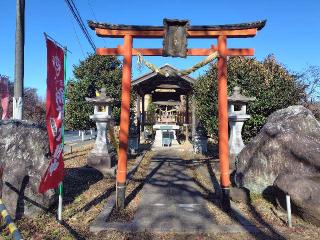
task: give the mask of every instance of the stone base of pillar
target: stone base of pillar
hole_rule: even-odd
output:
[[[87,159],[87,165],[96,169],[102,173],[105,177],[114,177],[116,168],[115,165],[115,154],[113,153],[101,155],[93,153],[90,153]]]

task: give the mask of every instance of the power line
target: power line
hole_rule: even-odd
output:
[[[88,41],[94,51],[96,50],[96,47],[89,33],[86,28],[78,10],[76,6],[73,1],[74,0],[65,0],[66,3],[70,10],[72,14],[76,20],[83,33],[85,37]]]
[[[71,21],[74,32],[75,35],[81,51],[83,55],[84,59],[85,57],[85,56],[82,45],[79,38],[78,34],[77,34],[75,26],[71,18]]]
[[[92,14],[95,21],[97,22],[97,19],[92,6],[90,0],[87,0],[87,2]]]
[[[87,0],[88,5],[91,11],[93,18],[95,21],[96,22],[98,22],[97,19],[96,15],[93,8],[90,0]],[[105,38],[102,38],[102,39],[106,46],[106,42]]]
[[[89,43],[95,52],[96,47],[92,39],[85,26],[78,10],[76,6],[73,1],[74,0],[65,0],[69,8],[77,22],[85,36]]]

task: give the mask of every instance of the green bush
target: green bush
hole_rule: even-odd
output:
[[[108,96],[116,99],[112,113],[115,119],[116,123],[119,122],[120,114],[121,81],[122,69],[120,61],[115,57],[101,56],[92,54],[75,66],[73,71],[75,78],[67,82],[66,109],[65,120],[67,129],[87,129],[91,127],[95,127],[95,124],[88,118],[93,112],[93,106],[86,102],[85,97],[96,97],[96,91],[104,87]]]
[[[228,95],[230,95],[234,87],[238,85],[242,88],[242,94],[251,97],[256,97],[256,101],[248,103],[247,112],[251,115],[251,119],[245,122],[243,130],[243,136],[245,141],[249,140],[257,134],[266,121],[267,117],[276,110],[300,103],[301,100],[305,98],[304,88],[298,82],[297,76],[291,73],[282,65],[278,63],[272,54],[262,61],[258,61],[254,58],[236,57],[230,57],[228,60]],[[217,68],[216,64],[212,64],[208,70],[204,75],[200,76],[194,87],[194,96],[196,104],[197,115],[209,134],[216,138],[218,134],[217,90]]]

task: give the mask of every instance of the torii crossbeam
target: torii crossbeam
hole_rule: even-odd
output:
[[[217,46],[212,46],[209,48],[195,48],[187,49],[187,56],[207,56],[217,50],[219,55],[217,67],[218,77],[218,102],[219,144],[219,148],[220,170],[221,174],[220,181],[222,192],[222,204],[227,210],[230,206],[229,195],[230,182],[229,173],[228,123],[227,100],[227,56],[254,56],[254,49],[250,48],[232,49],[227,49],[227,38],[242,38],[253,37],[265,26],[266,20],[240,24],[218,25],[189,26],[187,32],[187,38],[217,38]],[[88,21],[90,28],[94,30],[99,37],[120,38],[124,38],[124,44],[115,48],[97,48],[96,53],[99,55],[120,55],[124,56],[123,63],[121,112],[120,119],[119,150],[118,168],[116,182],[117,186],[116,201],[117,208],[124,208],[127,171],[127,159],[128,139],[129,125],[130,103],[131,81],[132,56],[136,55],[140,53],[145,56],[163,56],[163,48],[145,48],[133,49],[133,38],[163,38],[165,32],[163,26],[147,26],[125,25],[116,25],[99,23]]]

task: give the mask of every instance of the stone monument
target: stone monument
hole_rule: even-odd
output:
[[[128,139],[128,150],[129,154],[134,155],[138,153],[139,147],[139,131],[138,127],[134,124],[134,121],[133,116],[130,120],[129,134]]]
[[[110,112],[110,106],[114,101],[114,99],[106,96],[106,89],[102,87],[100,95],[95,98],[86,98],[86,101],[94,105],[94,114],[90,116],[90,120],[91,119],[96,122],[97,131],[97,135],[94,147],[88,157],[87,161],[88,165],[95,168],[101,172],[105,176],[115,176],[115,154],[109,141],[107,135],[107,128],[108,124],[112,119]]]
[[[243,125],[246,120],[250,118],[250,115],[246,114],[246,106],[247,102],[256,100],[252,98],[241,95],[241,88],[237,86],[234,87],[232,95],[228,99],[228,110],[230,131],[229,144],[229,151],[230,167],[234,169],[235,167],[235,159],[240,152],[245,146],[243,142],[242,135],[241,133]]]
[[[196,129],[196,132],[194,136],[193,147],[194,152],[197,153],[204,154],[207,152],[208,146],[208,138],[202,125],[199,123]]]

